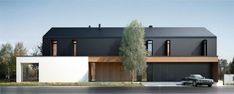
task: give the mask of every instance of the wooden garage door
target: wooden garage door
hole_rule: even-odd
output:
[[[129,81],[129,79],[128,75],[124,70],[122,66],[122,63],[114,62],[115,63],[111,62],[112,63],[106,62],[102,62],[104,63],[96,63],[95,66],[95,75],[96,81]]]
[[[148,64],[147,75],[147,80],[150,81],[181,81],[182,78],[191,74],[201,74],[206,77],[210,78],[211,76],[211,65],[207,63],[150,63]]]

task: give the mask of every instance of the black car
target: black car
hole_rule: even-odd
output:
[[[199,74],[191,74],[191,75],[182,79],[182,84],[185,85],[187,84],[191,84],[196,87],[199,85],[208,85],[208,87],[211,87],[214,82],[213,79],[208,79]]]

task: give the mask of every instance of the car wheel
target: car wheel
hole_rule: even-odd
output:
[[[211,87],[212,85],[213,84],[209,84],[208,87]]]
[[[193,86],[197,87],[197,84],[194,80],[193,82]]]

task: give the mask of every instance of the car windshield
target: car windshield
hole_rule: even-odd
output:
[[[203,76],[199,75],[191,75],[194,77],[200,79],[205,78]]]

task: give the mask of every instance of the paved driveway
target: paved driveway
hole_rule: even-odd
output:
[[[212,88],[204,87],[126,87],[128,88],[124,87],[21,87],[12,87],[14,86],[6,87],[1,87],[0,85],[0,94],[166,94],[164,93],[169,94],[234,94],[234,87],[232,86],[226,87],[228,86],[220,87],[210,87]]]
[[[142,82],[143,85],[147,87],[176,87],[185,86],[181,84],[183,83],[181,82]],[[219,80],[219,81],[214,83],[213,86],[223,86],[223,81]]]

